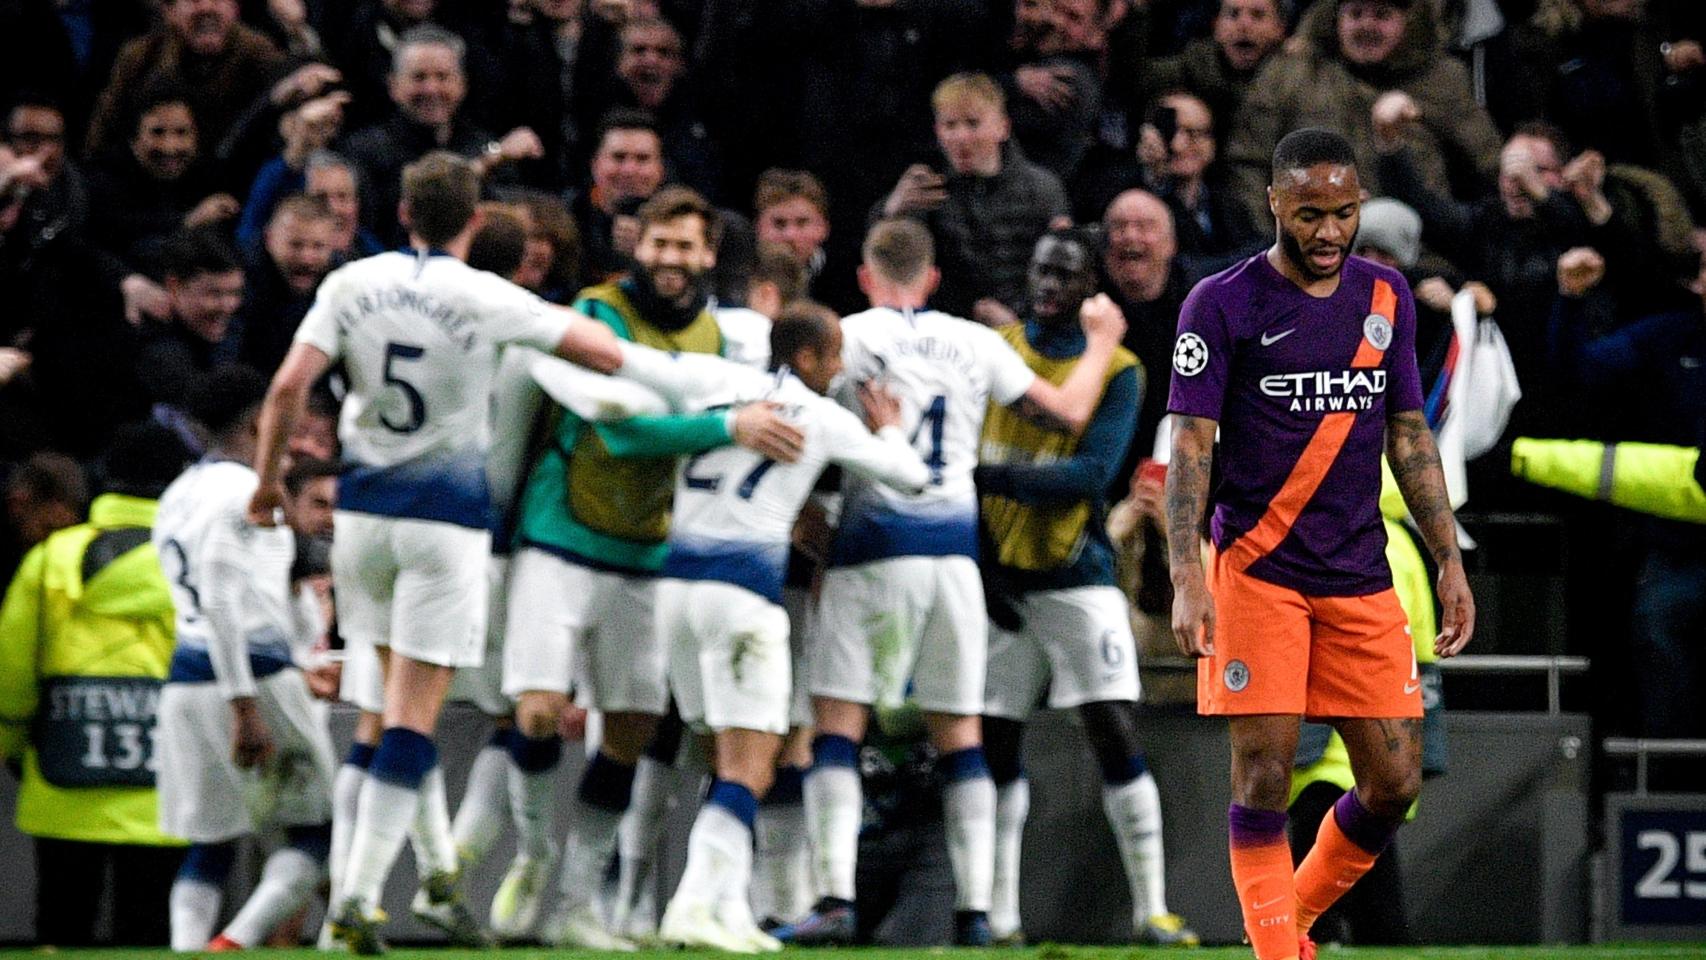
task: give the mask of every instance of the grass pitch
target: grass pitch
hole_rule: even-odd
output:
[[[1028,960],[1253,960],[1248,947],[1189,949],[1044,945],[1029,948],[980,950],[939,948],[894,949],[880,948],[853,948],[822,950],[788,950],[781,956],[789,960]],[[1563,947],[1494,947],[1322,948],[1319,960],[1699,960],[1706,957],[1706,943],[1678,944],[1630,944]],[[393,960],[615,960],[618,956],[659,960],[728,960],[735,955],[705,951],[653,951],[636,955],[526,948],[481,951],[426,948],[395,948],[385,955]],[[62,956],[68,960],[150,960],[178,956],[159,950],[60,950],[0,949],[0,958]],[[321,953],[308,949],[267,949],[246,952],[268,960],[333,960],[342,955]]]

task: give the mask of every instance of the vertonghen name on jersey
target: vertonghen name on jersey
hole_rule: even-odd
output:
[[[380,311],[406,311],[417,315],[435,324],[451,342],[464,351],[472,350],[477,340],[473,328],[476,320],[473,314],[459,312],[454,305],[443,302],[430,293],[407,286],[397,285],[382,288],[356,296],[351,308],[340,311],[337,316],[338,326],[347,334],[363,318]]]
[[[1321,412],[1360,411],[1372,409],[1375,398],[1385,393],[1387,385],[1386,370],[1372,369],[1368,370],[1316,371],[1267,375],[1260,379],[1260,388],[1265,395],[1290,400],[1290,411],[1295,412]]]

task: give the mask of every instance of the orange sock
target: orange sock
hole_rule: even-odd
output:
[[[1296,895],[1290,850],[1284,832],[1285,812],[1248,809],[1235,804],[1229,810],[1231,868],[1248,937],[1258,960],[1295,960],[1299,950],[1295,913]]]
[[[1314,845],[1295,872],[1295,887],[1297,899],[1296,928],[1299,934],[1307,934],[1314,921],[1350,889],[1375,863],[1379,852],[1371,852],[1348,837],[1339,823],[1340,815],[1336,806],[1322,820]],[[1346,793],[1346,797],[1355,803],[1355,793]]]

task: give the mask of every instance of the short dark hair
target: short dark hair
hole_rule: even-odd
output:
[[[808,283],[808,273],[806,265],[799,260],[788,247],[773,243],[760,243],[756,250],[749,282],[769,282],[776,286],[782,303],[788,303],[804,296]]]
[[[770,341],[772,370],[789,363],[803,350],[821,351],[828,343],[831,331],[839,322],[837,315],[827,307],[809,300],[794,300],[782,308],[771,327]]]
[[[102,478],[101,489],[108,492],[156,500],[195,457],[177,431],[153,420],[144,420],[119,427],[99,459],[98,471]]]
[[[1554,149],[1559,165],[1567,163],[1573,156],[1573,146],[1565,132],[1555,124],[1542,120],[1530,120],[1519,123],[1513,130],[1510,139],[1520,135],[1547,141]]]
[[[1307,169],[1322,163],[1354,167],[1356,163],[1355,152],[1348,139],[1336,132],[1322,128],[1302,128],[1287,134],[1278,143],[1272,157],[1272,175],[1276,180],[1281,172],[1293,170]]]
[[[912,283],[934,264],[934,243],[929,231],[917,221],[902,217],[882,219],[870,229],[862,246],[862,256],[865,263],[888,281],[901,284]]]
[[[284,482],[287,492],[292,496],[297,496],[308,483],[317,479],[340,476],[341,468],[336,461],[309,457],[293,458],[291,467],[284,477]]]
[[[213,228],[206,227],[179,231],[163,242],[160,259],[163,276],[183,281],[207,274],[225,274],[241,270],[241,262],[237,254]]]
[[[524,259],[527,239],[527,226],[513,208],[502,204],[482,204],[480,208],[484,216],[480,227],[473,236],[467,260],[468,266],[509,278],[519,268]]]
[[[1080,246],[1088,256],[1093,271],[1097,258],[1102,254],[1102,236],[1099,230],[1077,225],[1061,227],[1052,227],[1036,241],[1039,246],[1043,240],[1048,239]],[[1037,248],[1034,244],[1033,251]]]
[[[464,230],[474,215],[480,192],[480,175],[470,161],[454,153],[440,150],[431,152],[405,167],[402,176],[402,200],[409,206],[409,230],[430,244],[437,245],[449,242]]]
[[[34,454],[16,468],[7,480],[7,491],[20,493],[31,501],[61,503],[74,507],[81,514],[89,501],[87,476],[82,466],[74,459],[64,454],[51,451],[42,451]]]
[[[721,218],[716,210],[697,192],[688,187],[677,185],[669,185],[661,188],[638,208],[636,215],[640,222],[642,234],[648,227],[691,216],[699,217],[704,227],[705,240],[710,247],[716,248],[721,238]]]
[[[603,115],[597,127],[596,134],[592,142],[595,154],[611,132],[621,130],[642,130],[650,133],[659,140],[661,146],[662,137],[657,120],[651,113],[640,109],[618,107],[610,110]]]
[[[130,102],[127,141],[134,139],[145,116],[162,105],[181,104],[189,111],[199,130],[200,125],[191,96],[191,90],[184,84],[169,80],[161,80],[144,87]]]
[[[225,364],[216,367],[201,379],[191,392],[186,405],[188,414],[215,437],[221,437],[231,431],[263,403],[268,387],[268,380],[253,368],[239,364]]]

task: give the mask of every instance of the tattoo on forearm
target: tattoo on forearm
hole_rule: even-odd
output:
[[[1213,459],[1211,431],[1206,442],[1199,438],[1182,436],[1190,427],[1180,424],[1175,427],[1182,433],[1175,441],[1174,455],[1168,469],[1165,507],[1167,521],[1170,563],[1176,568],[1200,561],[1200,527],[1206,504]]]
[[[1423,416],[1416,410],[1393,416],[1388,422],[1387,455],[1402,495],[1436,563],[1444,563],[1458,556],[1455,525],[1438,450]]]

